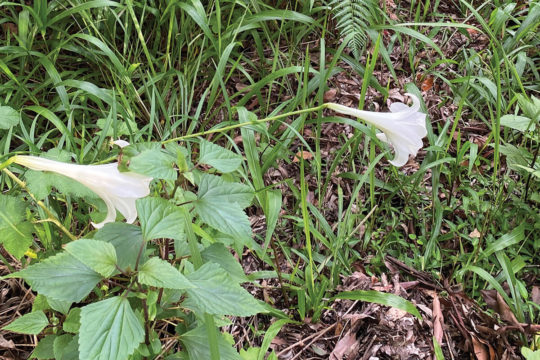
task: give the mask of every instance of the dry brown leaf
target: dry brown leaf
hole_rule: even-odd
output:
[[[532,300],[535,304],[540,305],[540,286],[534,286],[532,287],[531,298]]]
[[[481,237],[481,233],[475,228],[469,235],[469,237],[474,238],[479,238]]]
[[[508,305],[498,291],[494,290],[480,290],[481,294],[489,307],[498,313],[501,317],[501,319],[513,325],[521,327],[514,314],[510,309]]]
[[[433,76],[429,76],[422,82],[421,86],[421,90],[424,91],[428,91],[433,87],[434,83],[434,78]]]
[[[345,336],[338,341],[334,349],[330,355],[330,360],[341,360],[352,351],[357,343],[356,337],[354,333],[348,332]]]
[[[313,158],[313,156],[309,151],[305,151],[304,149],[304,151],[300,151],[296,153],[294,160],[293,158],[293,163],[299,162],[301,160],[299,159],[309,160]]]
[[[475,355],[477,360],[490,360],[490,355],[488,350],[485,345],[481,343],[476,336],[471,333],[470,333],[473,345]]]
[[[13,341],[11,340],[6,340],[1,334],[0,337],[0,348],[7,349],[15,349],[15,345]]]
[[[335,88],[329,90],[324,93],[323,98],[324,102],[330,102],[335,100],[337,93],[337,89]]]
[[[432,318],[433,320],[433,335],[439,344],[442,346],[443,342],[444,332],[443,327],[444,319],[442,314],[440,301],[436,292],[433,297],[433,304],[432,308],[433,314]],[[435,356],[433,360],[436,360]]]

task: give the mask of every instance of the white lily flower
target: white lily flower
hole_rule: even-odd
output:
[[[149,194],[149,185],[152,179],[143,175],[132,172],[119,172],[117,162],[103,165],[81,165],[61,162],[39,157],[31,156],[17,155],[14,162],[27,167],[33,170],[42,171],[51,171],[68,177],[75,180],[84,185],[97,194],[106,204],[108,211],[105,220],[98,224],[91,222],[95,228],[100,228],[109,222],[114,222],[116,218],[116,209],[126,218],[127,223],[133,223],[137,216],[137,212],[135,204],[136,199],[144,197]]]
[[[395,151],[395,158],[389,162],[397,167],[401,167],[407,163],[410,154],[416,156],[417,152],[423,145],[422,139],[427,135],[425,119],[427,115],[419,111],[420,107],[420,101],[414,94],[406,93],[413,101],[413,105],[410,107],[402,103],[393,103],[390,107],[391,112],[387,113],[365,111],[334,103],[325,103],[326,107],[341,113],[357,117],[378,128],[383,132],[376,135],[380,140],[392,145]]]

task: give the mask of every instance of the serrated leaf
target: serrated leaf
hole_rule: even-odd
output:
[[[47,335],[39,341],[36,347],[29,358],[46,359],[55,359],[54,348],[54,343],[57,339],[57,335]]]
[[[51,298],[46,298],[47,302],[52,309],[59,312],[63,314],[67,314],[73,302],[69,301],[64,301]]]
[[[7,330],[18,333],[25,334],[36,335],[40,333],[49,323],[48,319],[43,311],[37,311],[28,313],[18,318],[11,323],[1,328],[4,330]]]
[[[127,359],[144,339],[144,330],[142,325],[131,307],[127,298],[117,296],[88,305],[82,308],[81,313],[81,323],[79,339],[80,360],[92,359],[109,360],[123,360]]]
[[[72,241],[65,246],[65,250],[93,270],[105,277],[109,277],[117,270],[116,267],[117,260],[116,255],[116,251],[113,245],[103,241],[87,239],[78,239],[80,240]]]
[[[176,180],[177,176],[176,170],[174,169],[175,157],[163,151],[159,143],[142,143],[127,146],[122,149],[124,155],[123,164],[129,163],[128,170],[141,174],[149,176],[154,178],[168,180]]]
[[[9,106],[0,106],[0,129],[8,129],[16,125],[20,122],[21,116],[19,112]]]
[[[0,235],[1,233],[0,242],[8,252],[17,258],[21,258],[31,245],[32,243],[32,237],[33,225],[29,222],[26,221],[25,214],[26,205],[23,201],[12,196],[0,195]]]
[[[229,251],[223,244],[219,243],[214,243],[204,250],[201,254],[204,262],[216,263],[220,265],[231,277],[235,282],[242,283],[248,281],[248,280],[239,262]]]
[[[73,308],[68,314],[62,325],[65,332],[74,333],[78,333],[80,325],[80,318],[81,308]]]
[[[343,299],[356,300],[375,303],[393,307],[407,312],[415,316],[420,320],[423,320],[415,305],[409,301],[397,295],[389,293],[385,293],[377,291],[371,290],[357,290],[355,291],[349,291],[340,293],[334,298]]]
[[[140,220],[144,239],[148,241],[153,239],[164,238],[177,239],[182,237],[184,231],[182,214],[179,208],[167,200],[162,198],[146,197],[136,201],[137,212]]]
[[[94,234],[94,239],[107,242],[113,245],[116,251],[118,265],[121,269],[125,270],[129,269],[134,270],[139,252],[141,252],[141,257],[140,262],[144,262],[144,252],[146,248],[146,244],[143,240],[141,228],[135,225],[124,223],[114,222],[116,223],[108,223]]]
[[[55,360],[79,360],[78,343],[78,336],[74,336],[70,334],[64,334],[57,337],[54,341],[53,347]]]
[[[200,326],[185,333],[180,336],[180,339],[186,348],[190,359],[211,359],[210,348],[206,327],[204,326]],[[220,332],[218,335],[218,344],[220,359],[223,360],[241,360],[240,356],[232,346],[232,345],[228,343]]]
[[[200,156],[199,161],[200,163],[209,165],[215,168],[219,171],[223,173],[227,173],[235,171],[242,163],[242,157],[235,153],[220,146],[205,140],[200,140]]]
[[[140,269],[138,274],[138,278],[141,283],[151,286],[162,288],[176,289],[181,290],[194,287],[180,271],[167,262],[156,257],[153,257],[146,262]]]
[[[20,277],[26,280],[32,287],[36,291],[50,298],[66,301],[75,302],[79,302],[90,293],[95,286],[101,279],[100,275],[71,255],[66,252],[62,252],[18,272],[7,275],[6,278]]]
[[[250,316],[264,310],[255,299],[243,288],[234,281],[231,278],[218,264],[206,263],[196,271],[187,276],[188,280],[196,287],[187,289],[188,296],[183,305],[189,308],[198,309],[209,314],[220,315]]]
[[[248,217],[242,209],[250,205],[253,196],[253,192],[248,186],[238,183],[230,183],[217,176],[206,174],[202,174],[200,180],[199,185],[198,198],[194,203],[195,208],[202,221],[214,228],[226,234],[245,240],[251,239],[251,227]]]

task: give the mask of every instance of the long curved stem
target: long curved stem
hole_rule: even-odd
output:
[[[325,104],[316,107],[298,110],[269,117],[236,124],[224,127],[200,132],[169,139],[161,142],[164,144],[171,142],[177,141],[181,141],[186,139],[191,138],[202,136],[215,133],[219,133],[239,128],[246,126],[259,124],[269,122],[290,116],[298,115],[309,112],[314,112],[326,108]]]

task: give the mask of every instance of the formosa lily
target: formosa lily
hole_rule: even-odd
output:
[[[395,158],[389,162],[397,167],[401,167],[407,163],[410,154],[416,156],[417,152],[423,145],[422,139],[427,135],[425,119],[427,115],[419,111],[420,107],[420,101],[414,94],[406,93],[413,101],[413,105],[410,107],[402,103],[393,103],[390,107],[391,112],[387,113],[365,111],[334,103],[325,103],[326,107],[340,113],[355,116],[378,128],[383,132],[376,135],[380,140],[392,145],[395,152]]]
[[[91,223],[96,228],[102,228],[106,223],[115,221],[117,209],[125,218],[128,223],[133,223],[137,216],[137,211],[135,205],[136,199],[144,197],[149,194],[149,185],[152,179],[148,177],[132,172],[120,172],[118,169],[118,163],[113,163],[101,165],[82,165],[60,162],[44,158],[32,156],[16,155],[14,162],[27,167],[33,170],[42,171],[51,171],[68,177],[75,180],[84,185],[94,192],[105,202],[108,211],[105,220],[99,223]]]

